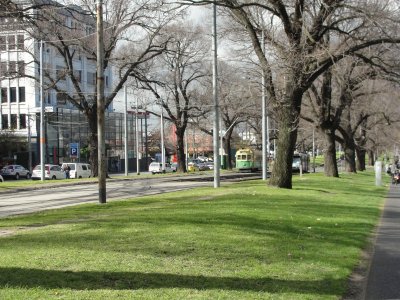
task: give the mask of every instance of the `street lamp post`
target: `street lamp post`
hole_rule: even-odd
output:
[[[262,179],[265,180],[267,179],[267,156],[269,152],[269,148],[266,146],[269,145],[268,140],[268,128],[266,114],[266,97],[265,86],[266,82],[265,77],[265,71],[263,67],[262,70]],[[262,49],[265,56],[265,41],[264,30],[262,30],[262,38],[261,36]]]
[[[163,106],[161,105],[160,123],[161,139],[161,154],[162,172],[166,171],[165,170],[165,154],[164,137],[164,128],[163,111]]]
[[[124,144],[125,166],[125,176],[128,176],[128,132],[128,113],[127,92],[127,88],[125,84],[124,89],[124,105],[125,103],[124,112]]]
[[[41,177],[41,181],[45,181],[45,135],[44,112],[45,108],[44,103],[44,97],[43,84],[44,86],[43,78],[44,66],[43,68],[44,60],[44,42],[40,40],[40,155]]]
[[[138,97],[136,97],[136,115],[135,119],[136,135],[136,157],[137,175],[140,175],[140,167],[139,150],[139,140],[138,117]]]
[[[104,87],[104,56],[103,23],[103,0],[97,0],[97,20],[96,24],[97,28],[97,78],[96,86],[97,98],[97,124],[98,132],[97,130],[98,138],[98,185],[99,203],[102,204],[106,203],[106,162],[105,139],[105,110]]]
[[[212,45],[213,55],[213,91],[214,113],[214,121],[213,134],[214,168],[214,188],[220,187],[220,161],[218,152],[220,147],[219,146],[219,108],[217,88],[217,78],[218,74],[217,69],[217,30],[216,5],[214,2],[213,7],[213,24],[212,31],[213,41]]]

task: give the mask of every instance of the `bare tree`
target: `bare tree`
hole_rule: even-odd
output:
[[[267,76],[266,85],[269,101],[273,103],[278,130],[277,150],[276,160],[269,184],[285,188],[292,188],[292,156],[296,142],[299,118],[301,111],[303,95],[315,80],[332,66],[336,62],[367,47],[371,47],[385,43],[389,44],[400,42],[399,36],[396,32],[397,25],[396,6],[393,0],[373,1],[315,0],[305,1],[299,0],[293,1],[271,0],[258,1],[224,0],[215,1],[207,0],[186,0],[185,3],[198,4],[215,3],[227,9],[233,19],[242,26],[264,71]],[[276,93],[276,82],[279,76],[284,76],[284,92],[281,96]],[[324,37],[330,31],[336,42],[334,47],[325,48]],[[267,49],[264,53],[261,41],[262,32],[267,43]],[[278,77],[274,72],[273,66],[278,64],[280,70]]]
[[[152,92],[156,98],[157,104],[161,106],[167,113],[168,118],[174,125],[177,139],[176,144],[176,150],[178,162],[178,172],[186,172],[184,141],[185,132],[189,121],[197,118],[207,112],[207,98],[202,93],[202,81],[208,74],[205,61],[210,45],[204,38],[204,34],[201,27],[196,27],[186,23],[177,23],[165,29],[165,34],[173,36],[167,51],[155,61],[155,63],[150,67],[151,81],[142,82],[142,87]]]
[[[23,27],[33,39],[45,41],[47,46],[63,59],[63,65],[56,70],[45,68],[44,73],[46,89],[55,91],[58,97],[70,103],[87,117],[90,134],[88,141],[90,152],[90,161],[93,167],[94,176],[98,175],[97,146],[97,104],[95,100],[97,96],[95,86],[97,75],[94,70],[91,78],[86,79],[93,84],[93,91],[89,92],[83,88],[83,80],[78,63],[80,59],[95,62],[99,59],[96,53],[96,37],[95,32],[96,16],[95,3],[91,1],[82,1],[79,6],[74,4],[62,5],[55,2],[33,1],[29,4],[14,8],[24,13],[25,23]],[[110,91],[105,95],[105,109],[109,107],[115,97],[130,76],[137,77],[137,74],[145,68],[149,62],[164,51],[169,39],[155,38],[160,35],[160,29],[177,15],[160,0],[141,0],[134,3],[124,0],[107,2],[104,35],[104,70],[109,70],[110,77],[105,81]],[[36,49],[32,49],[32,56],[36,64],[40,64]],[[65,82],[73,89],[67,90]],[[139,80],[145,80],[144,76],[139,76]],[[111,74],[111,69],[115,72],[116,76]],[[113,77],[113,84],[111,87],[111,77]],[[31,78],[37,79],[37,75]]]

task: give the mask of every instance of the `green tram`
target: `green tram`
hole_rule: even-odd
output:
[[[235,156],[236,160],[236,167],[238,171],[243,172],[247,171],[249,172],[253,172],[261,170],[261,165],[262,159],[260,151],[249,149],[251,148],[242,148],[237,151]]]
[[[260,151],[249,149],[251,148],[242,148],[237,151],[235,156],[236,158],[236,167],[239,172],[254,172],[258,171],[262,169],[262,156]],[[294,153],[293,157],[292,168],[293,173],[301,172],[304,173],[309,173],[310,160],[308,154],[300,153]]]

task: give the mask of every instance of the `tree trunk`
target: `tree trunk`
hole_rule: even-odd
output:
[[[186,172],[186,158],[184,144],[185,129],[176,127],[176,132],[175,130],[176,136],[176,147],[177,159],[178,165],[177,172]]]
[[[232,147],[231,143],[232,131],[230,130],[226,135],[226,144],[227,162],[227,169],[231,170],[233,168],[232,161],[233,161],[231,147]]]
[[[97,178],[98,174],[98,144],[97,123],[97,111],[94,109],[86,114],[87,120],[88,118],[89,132],[88,142],[89,146],[89,159],[92,171],[92,176]]]
[[[344,119],[346,123],[342,128],[341,132],[343,137],[343,142],[344,154],[345,158],[346,170],[347,172],[356,173],[356,146],[354,138],[354,134],[351,127],[351,112],[350,107],[347,107],[346,111],[344,113]]]
[[[336,157],[335,135],[335,130],[329,129],[325,129],[327,130],[322,130],[325,138],[327,150],[324,153],[324,172],[325,176],[332,177],[339,177],[339,175]]]
[[[353,142],[349,140],[345,140],[344,145],[344,152],[346,167],[346,171],[348,172],[355,173],[357,172],[356,167],[356,154],[354,142]]]
[[[283,102],[276,110],[276,119],[278,128],[276,156],[271,177],[269,181],[269,185],[278,187],[292,189],[292,169],[293,155],[296,143],[300,111],[300,107],[302,96],[302,91],[293,89],[295,84],[295,80],[288,81],[287,82],[287,91],[284,104]]]
[[[369,151],[368,149],[369,165],[370,166],[374,166],[375,162],[375,157],[374,152],[371,148]]]
[[[356,147],[357,158],[356,162],[356,166],[358,171],[365,171],[366,169],[365,161],[366,159],[366,150],[362,148]]]

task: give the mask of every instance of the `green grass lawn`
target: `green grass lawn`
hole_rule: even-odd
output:
[[[0,299],[339,299],[346,289],[348,277],[359,261],[361,252],[380,215],[380,211],[387,188],[374,186],[374,173],[342,174],[340,178],[325,178],[320,173],[294,177],[294,189],[288,190],[267,187],[261,180],[224,185],[218,189],[208,188],[137,198],[126,201],[112,202],[105,205],[90,204],[0,220],[0,255]]]

